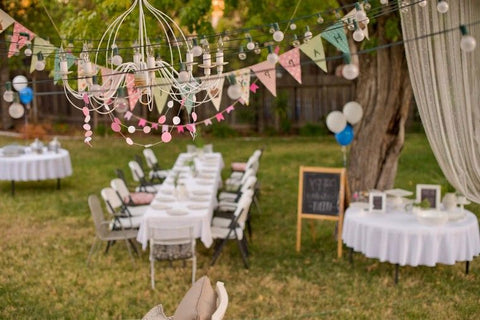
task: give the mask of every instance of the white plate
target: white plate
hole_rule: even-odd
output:
[[[448,216],[446,212],[438,210],[435,210],[431,209],[433,210],[420,210],[416,213],[416,217],[418,221],[422,224],[433,226],[437,226],[445,224],[448,220]]]
[[[212,181],[210,180],[196,180],[196,182],[195,180],[196,184],[203,185],[212,185]]]
[[[189,209],[196,210],[201,210],[208,209],[208,206],[204,204],[198,203],[196,204],[190,204],[186,207]]]
[[[450,221],[457,221],[462,219],[466,216],[464,211],[454,211],[452,212],[447,212],[449,222]]]
[[[197,177],[201,179],[210,179],[210,180],[215,178],[215,176],[211,174],[207,174],[201,173],[203,174],[199,174]]]
[[[403,190],[405,189],[395,188],[397,189],[393,189],[387,190],[384,192],[388,195],[390,195],[396,197],[405,197],[409,196],[413,194],[411,191]]]
[[[169,215],[175,216],[179,216],[188,214],[188,211],[184,209],[171,209],[166,211],[166,213]]]
[[[210,195],[211,192],[207,190],[200,189],[196,189],[191,191],[192,194],[198,196],[206,195]]]
[[[163,196],[155,198],[155,201],[160,202],[172,202],[176,201],[176,199],[172,197],[164,197]]]
[[[190,201],[197,202],[206,202],[210,200],[208,197],[204,197],[196,196],[195,197],[191,197],[190,200]]]
[[[153,209],[158,210],[167,210],[172,208],[171,206],[163,203],[154,203],[151,205]]]
[[[173,190],[171,189],[163,189],[159,191],[162,192],[160,193],[167,195],[173,195]]]

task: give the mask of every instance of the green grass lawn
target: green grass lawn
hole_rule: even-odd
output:
[[[309,228],[304,228],[301,254],[295,251],[299,165],[342,167],[342,154],[333,137],[311,138],[290,137],[286,138],[214,139],[203,137],[204,143],[214,143],[214,150],[223,153],[227,175],[230,161],[247,159],[254,149],[265,146],[260,168],[262,215],[253,210],[253,239],[250,243],[250,270],[244,269],[239,251],[234,243],[226,247],[215,266],[209,267],[212,249],[206,249],[199,241],[197,278],[207,273],[213,283],[218,280],[224,281],[230,298],[226,319],[478,319],[480,312],[480,272],[478,256],[472,263],[470,273],[466,276],[463,262],[450,266],[400,268],[400,283],[393,285],[394,266],[355,253],[353,266],[346,257],[337,260],[333,222],[315,221],[316,241],[312,240]],[[70,151],[74,174],[62,181],[62,189],[57,191],[55,180],[17,183],[15,197],[10,197],[10,182],[0,182],[0,319],[126,319],[139,318],[155,305],[162,303],[168,315],[173,315],[176,307],[190,286],[190,265],[184,268],[180,262],[172,268],[163,263],[157,263],[156,291],[150,288],[148,251],[142,253],[133,266],[123,243],[117,243],[106,256],[99,249],[88,268],[85,261],[94,238],[93,223],[87,205],[87,195],[97,193],[115,177],[114,168],[122,168],[131,180],[127,164],[142,149],[128,146],[120,138],[95,138],[91,149],[80,140],[61,140],[62,145]],[[417,183],[446,183],[423,135],[408,135],[399,165],[396,186],[413,191]],[[184,151],[191,140],[175,138],[173,142],[153,149],[163,167],[171,167],[179,152]],[[32,142],[1,137],[0,145],[15,142],[22,144]],[[470,209],[478,215],[478,206],[471,205]]]

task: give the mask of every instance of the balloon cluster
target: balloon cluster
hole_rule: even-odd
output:
[[[350,101],[345,104],[343,108],[343,112],[338,111],[334,111],[330,112],[327,116],[326,121],[327,128],[335,134],[335,138],[338,143],[342,146],[347,146],[353,141],[354,135],[353,129],[352,125],[353,125],[360,121],[363,115],[363,110],[360,104],[354,101]]]
[[[13,102],[10,106],[8,111],[10,116],[15,119],[19,119],[23,116],[25,112],[25,108],[22,104],[28,105],[33,99],[34,94],[32,88],[28,87],[28,80],[24,75],[19,75],[14,77],[11,85],[18,93],[20,104],[18,101],[14,101],[14,94],[9,84],[3,96],[5,101],[9,102]]]

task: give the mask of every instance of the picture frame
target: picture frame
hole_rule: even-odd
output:
[[[428,184],[417,184],[416,187],[416,202],[420,203],[421,202],[425,199],[429,200],[431,209],[439,209],[440,207],[441,191],[441,187],[440,185]]]
[[[385,213],[386,209],[386,194],[387,193],[383,192],[374,191],[369,193],[369,212],[376,213]]]

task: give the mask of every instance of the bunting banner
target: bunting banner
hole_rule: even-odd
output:
[[[54,78],[54,83],[56,84],[60,79],[61,81],[60,67],[60,63],[59,50],[57,47],[55,50],[55,57],[54,68],[53,72],[50,73],[50,76]],[[68,53],[66,54],[68,70],[69,69],[75,64],[76,58],[72,54]]]
[[[195,104],[194,99],[195,99],[195,95],[194,94],[190,94],[184,97],[184,105],[188,113],[188,115],[190,115]]]
[[[285,70],[289,72],[292,76],[298,83],[302,84],[301,66],[300,61],[300,50],[299,48],[295,48],[291,50],[290,50],[279,56],[279,62]]]
[[[276,97],[276,79],[275,64],[273,64],[268,61],[265,61],[258,64],[251,66],[250,69],[255,73],[257,77],[274,96]]]
[[[35,36],[34,42],[31,59],[30,72],[31,73],[35,72],[35,67],[38,60],[37,54],[41,52],[43,56],[45,60],[46,60],[49,55],[53,53],[56,49],[49,41],[45,40],[44,39],[37,36],[36,38]]]
[[[250,90],[251,72],[249,68],[244,68],[232,72],[235,76],[236,80],[241,86],[242,90],[242,94],[240,98],[240,102],[248,106],[249,104]]]
[[[14,19],[10,17],[7,13],[0,9],[0,33],[4,32],[10,25],[14,23]]]
[[[342,21],[340,21],[326,29],[320,35],[329,42],[340,50],[350,56],[350,51],[347,38],[344,29],[344,25]]]
[[[158,110],[159,114],[161,114],[164,108],[166,102],[169,96],[169,93],[171,88],[171,84],[168,80],[161,78],[156,78],[151,80],[153,80],[153,85],[151,89],[153,94],[157,110]]]
[[[125,81],[127,89],[129,101],[130,110],[133,111],[138,101],[141,96],[141,91],[135,88],[135,79],[134,74],[130,73],[129,72],[126,76],[126,80]]]
[[[217,86],[207,91],[208,95],[210,98],[212,103],[217,111],[219,111],[221,103],[222,98],[223,88],[225,80],[225,77],[222,77],[217,80],[209,80],[212,81],[218,81]]]
[[[18,22],[14,22],[14,27],[13,34],[11,38],[11,41],[10,46],[8,52],[8,58],[9,58],[14,55],[17,50],[19,50],[23,48],[27,43],[31,41],[35,38],[35,34],[19,23]]]
[[[349,18],[352,22],[352,20],[356,19],[356,14],[357,10],[356,9],[352,9],[350,12],[345,15],[342,19],[342,21],[347,22],[348,22]],[[367,39],[369,39],[368,25],[363,23],[359,22],[359,26],[362,31]],[[363,5],[364,4],[360,3],[359,4],[362,10],[364,10]]]
[[[325,72],[327,73],[328,71],[325,57],[325,53],[322,41],[321,35],[319,34],[311,39],[310,41],[301,45],[300,49]]]

